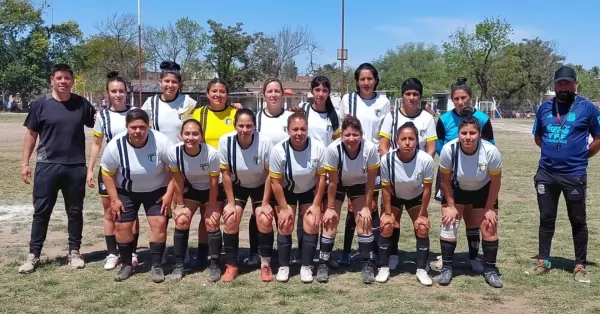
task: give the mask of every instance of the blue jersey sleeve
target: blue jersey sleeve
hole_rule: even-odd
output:
[[[597,107],[592,104],[590,104],[589,125],[589,131],[590,133],[593,137],[600,136],[600,112]]]
[[[533,135],[542,137],[543,136],[542,129],[538,126],[541,126],[542,106],[540,106],[537,111],[535,115],[534,121],[532,129],[532,133]]]

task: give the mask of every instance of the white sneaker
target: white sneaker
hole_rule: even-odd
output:
[[[475,259],[470,260],[470,264],[472,271],[478,274],[483,274],[485,270],[482,262],[479,258],[475,258]]]
[[[301,282],[306,283],[311,283],[313,280],[313,266],[301,266],[300,272]]]
[[[398,255],[391,255],[389,258],[389,270],[396,270],[397,267],[399,262],[399,258]]]
[[[287,282],[289,279],[289,266],[281,266],[283,267],[279,267],[276,277],[276,280],[280,282]]]
[[[105,259],[104,269],[107,270],[111,270],[117,267],[119,263],[119,258],[117,255],[113,254],[109,254]]]
[[[74,269],[82,269],[85,267],[85,263],[83,258],[80,254],[78,250],[71,250],[68,256],[67,257],[67,264],[71,266]]]
[[[376,276],[375,280],[380,283],[384,283],[388,281],[390,277],[390,267],[381,267],[378,272],[377,276]]]
[[[134,253],[132,253],[132,265],[134,268],[139,266],[138,255]]]
[[[428,275],[427,271],[424,269],[417,269],[416,274],[416,276],[420,283],[425,286],[431,286],[432,284],[432,280]]]
[[[40,263],[40,259],[33,254],[31,252],[28,256],[27,260],[19,267],[19,273],[27,274],[33,272],[39,267]]]

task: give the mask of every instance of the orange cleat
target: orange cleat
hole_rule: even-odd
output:
[[[270,265],[263,265],[260,270],[261,274],[261,280],[264,282],[270,282],[273,280],[273,276],[272,271]]]
[[[236,265],[226,264],[226,268],[224,274],[221,279],[221,281],[226,282],[230,282],[234,280],[237,277],[239,269],[238,268]]]

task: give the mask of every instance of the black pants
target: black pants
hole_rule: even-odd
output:
[[[85,164],[68,165],[38,162],[36,166],[34,175],[33,198],[34,211],[32,223],[30,245],[30,252],[39,257],[46,237],[51,214],[56,203],[59,190],[61,191],[64,199],[66,212],[68,219],[68,242],[69,250],[80,250],[83,227],[83,205],[85,193],[87,168]]]
[[[534,178],[540,215],[539,238],[539,259],[549,259],[552,240],[555,230],[555,223],[557,215],[559,197],[562,191],[565,198],[568,216],[571,224],[575,253],[575,258],[576,264],[585,264],[587,256],[588,232],[586,217],[586,200],[587,176],[558,175],[552,174],[542,169],[538,169],[538,171]]]

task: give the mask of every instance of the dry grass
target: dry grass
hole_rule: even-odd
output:
[[[449,287],[422,287],[414,277],[414,239],[408,221],[402,223],[400,269],[387,284],[362,285],[358,269],[337,272],[327,284],[300,284],[296,268],[289,283],[261,283],[258,271],[243,273],[232,283],[207,284],[205,272],[189,274],[182,282],[151,283],[148,274],[140,273],[124,283],[113,283],[113,271],[103,271],[104,245],[100,202],[93,189],[87,189],[83,252],[88,263],[86,269],[75,271],[64,265],[66,250],[66,223],[62,203],[58,203],[51,222],[43,257],[43,267],[35,274],[21,275],[17,273],[18,264],[26,257],[31,217],[31,187],[22,184],[18,175],[20,160],[24,115],[0,115],[0,149],[2,202],[0,208],[0,313],[138,313],[280,313],[379,313],[383,312],[420,313],[462,313],[468,311],[499,313],[583,313],[600,312],[600,288],[596,265],[590,266],[592,284],[582,285],[572,281],[573,251],[570,228],[563,203],[560,210],[552,253],[554,270],[546,276],[535,278],[524,275],[524,271],[533,264],[537,248],[538,211],[532,179],[537,166],[539,151],[523,128],[529,128],[524,122],[496,121],[497,141],[504,158],[504,171],[500,207],[500,250],[498,263],[505,283],[505,289],[491,289],[481,277],[468,273],[465,237],[462,231],[457,250],[456,277]],[[590,232],[589,259],[595,261],[600,243],[600,223],[597,213],[600,196],[596,188],[600,183],[597,175],[593,171],[589,175],[588,219]],[[432,259],[439,254],[438,225],[431,230]],[[432,221],[439,222],[439,208],[433,201],[430,208]],[[147,225],[142,223],[141,247],[147,246]],[[242,247],[247,248],[246,232],[242,230]],[[590,169],[596,169],[600,163],[596,158],[590,165]],[[149,259],[146,248],[141,248],[142,258]],[[341,249],[341,240],[336,242],[336,249]]]

